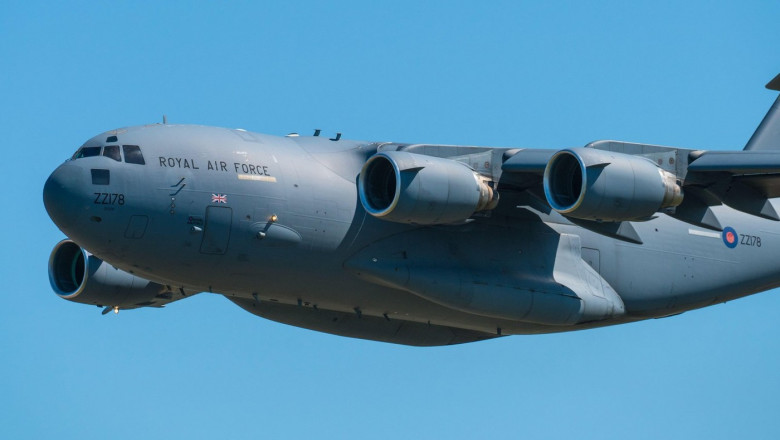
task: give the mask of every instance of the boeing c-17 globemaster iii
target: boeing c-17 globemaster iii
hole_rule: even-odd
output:
[[[54,246],[48,265],[52,288],[62,298],[111,310],[157,307],[203,292],[219,293],[249,312],[271,320],[338,335],[419,346],[458,344],[503,336],[580,330],[667,316],[723,302],[780,286],[780,217],[770,199],[780,197],[780,101],[779,97],[742,151],[703,151],[615,141],[595,141],[583,147],[545,150],[357,141],[319,135],[278,137],[234,129],[164,123],[111,130],[91,138],[49,176],[42,195],[50,217],[68,238]],[[780,74],[766,88],[780,91]]]

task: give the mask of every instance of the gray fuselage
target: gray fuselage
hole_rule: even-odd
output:
[[[471,330],[488,334],[520,334],[554,332],[614,324],[674,314],[780,286],[780,273],[776,262],[780,256],[780,227],[776,222],[747,215],[724,206],[713,207],[722,223],[736,231],[737,246],[727,246],[723,233],[697,227],[662,214],[645,222],[632,222],[643,244],[612,238],[581,228],[557,213],[535,209],[524,194],[502,193],[498,208],[463,224],[424,226],[389,222],[367,215],[358,197],[357,180],[364,162],[383,144],[312,137],[278,137],[222,128],[176,125],[149,125],[106,132],[89,140],[84,146],[139,145],[145,165],[117,161],[103,155],[69,160],[55,171],[47,184],[47,208],[60,229],[79,245],[115,267],[172,288],[190,292],[208,291],[222,294],[246,308],[250,303],[311,308]],[[460,283],[482,283],[489,286],[520,286],[551,267],[559,234],[579,235],[583,259],[617,291],[625,306],[625,313],[612,319],[569,326],[544,325],[473,314],[442,306],[402,289],[365,279],[352,262],[362,258],[379,265],[391,258],[457,275]],[[478,164],[493,173],[495,163]],[[105,142],[114,135],[119,142]]]

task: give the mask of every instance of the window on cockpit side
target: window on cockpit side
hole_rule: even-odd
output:
[[[117,161],[121,162],[121,157],[120,150],[118,145],[111,145],[104,147],[102,156],[108,157]]]
[[[138,164],[145,165],[145,161],[139,146],[133,145],[124,145],[122,146],[124,153],[126,163]]]
[[[77,151],[75,155],[74,154],[74,159],[76,159],[88,157],[99,156],[101,152],[101,147],[84,147]]]

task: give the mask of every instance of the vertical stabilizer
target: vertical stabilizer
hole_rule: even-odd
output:
[[[780,95],[774,103],[746,145],[744,150],[780,150]],[[771,90],[780,91],[780,74],[779,74],[765,86]]]

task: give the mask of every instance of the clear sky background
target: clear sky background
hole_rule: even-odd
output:
[[[0,334],[0,438],[497,438],[776,438],[780,429],[780,292],[774,291],[669,318],[576,333],[513,337],[452,347],[416,348],[332,336],[267,321],[247,313],[218,295],[203,294],[159,310],[136,310],[101,316],[99,309],[60,300],[50,289],[46,269],[50,250],[64,236],[47,217],[40,196],[47,175],[93,134],[123,126],[167,121],[232,127],[279,135],[320,129],[352,139],[553,148],[579,146],[603,138],[705,149],[741,149],[776,96],[762,87],[780,71],[780,3],[774,1],[520,2],[397,1],[389,2],[47,2],[4,0],[0,6],[0,181],[6,194],[2,215]]]

